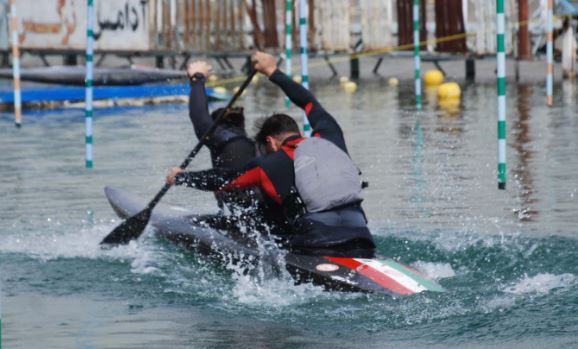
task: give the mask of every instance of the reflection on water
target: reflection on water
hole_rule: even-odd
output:
[[[531,164],[534,152],[529,147],[531,144],[530,123],[531,119],[530,114],[531,109],[530,105],[533,89],[531,85],[527,84],[520,84],[518,87],[517,104],[516,102],[517,113],[512,116],[518,116],[518,120],[513,122],[512,132],[514,140],[513,147],[516,151],[519,162],[516,167],[512,169],[513,177],[519,186],[518,190],[520,195],[521,207],[515,210],[518,216],[521,221],[532,221],[540,213],[532,207],[537,201],[532,195],[534,190],[533,181],[531,171]]]

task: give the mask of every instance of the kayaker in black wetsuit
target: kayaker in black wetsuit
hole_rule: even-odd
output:
[[[175,185],[186,185],[195,188],[195,182],[205,182],[205,186],[230,180],[237,173],[246,166],[249,161],[255,157],[257,149],[253,140],[247,137],[245,129],[245,120],[243,108],[237,107],[232,109],[220,119],[219,125],[205,144],[210,151],[214,176],[202,178],[192,176],[186,177],[182,176],[177,179]],[[270,209],[266,199],[256,190],[245,190],[247,191],[214,192],[220,210],[218,215],[206,215],[199,218],[215,228],[232,232],[239,232],[241,224],[245,227],[245,231],[255,230],[264,233],[274,230],[284,222],[277,220],[278,215],[274,207]],[[203,136],[223,110],[222,108],[215,110],[209,115],[207,98],[205,88],[205,81],[211,68],[209,64],[203,61],[197,61],[188,65],[187,74],[190,80],[189,115],[198,139]],[[168,176],[173,176],[181,170],[174,169]]]
[[[205,143],[210,151],[213,168],[231,171],[243,168],[255,155],[255,143],[246,135],[243,108],[236,107],[222,117],[218,126],[212,135]],[[222,108],[215,110],[209,116],[208,103],[205,88],[205,81],[211,68],[209,64],[203,61],[195,61],[188,66],[187,73],[190,80],[189,111],[189,116],[194,128],[196,136],[199,140],[212,125],[215,119],[223,110]],[[215,194],[220,210],[226,206],[231,212],[251,205],[251,198],[245,193],[219,192]],[[183,181],[176,184],[185,184]]]
[[[259,51],[254,57],[255,68],[283,90],[293,103],[305,110],[313,130],[312,140],[302,137],[297,124],[291,117],[283,114],[273,115],[264,121],[255,139],[266,148],[268,155],[254,159],[232,179],[227,181],[209,180],[228,176],[217,176],[215,171],[185,172],[173,169],[167,179],[168,184],[185,180],[200,189],[226,191],[234,191],[257,186],[282,209],[285,219],[293,229],[286,238],[290,248],[297,252],[316,254],[371,258],[375,248],[361,204],[361,183],[356,169],[349,158],[342,131],[336,120],[327,112],[309,91],[293,81],[277,69],[275,58]]]

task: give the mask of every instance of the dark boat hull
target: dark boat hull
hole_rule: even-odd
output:
[[[330,290],[384,293],[394,295],[407,295],[427,291],[442,292],[443,288],[435,282],[428,279],[413,269],[390,259],[384,260],[326,256],[313,256],[290,253],[286,253],[284,257],[285,267],[297,282],[310,282]],[[273,265],[276,256],[264,256],[255,245],[232,236],[226,231],[218,230],[206,223],[202,216],[196,215],[191,211],[179,207],[159,204],[153,212],[149,223],[156,228],[157,234],[185,248],[202,253],[217,260],[239,263],[250,263],[257,260],[266,261],[270,259]],[[115,212],[122,218],[133,216],[145,208],[147,201],[116,188],[106,187],[105,193]]]
[[[94,76],[93,82],[95,86],[112,86],[139,85],[147,83],[164,82],[171,80],[181,80],[185,79],[185,75],[182,71],[142,67],[131,66],[129,67],[107,68],[96,67],[93,72]],[[65,85],[85,86],[86,71],[84,66],[53,66],[51,67],[29,68],[22,68],[20,76],[22,81],[27,81]],[[7,79],[13,79],[13,74],[12,69],[4,68],[0,70],[0,78]]]

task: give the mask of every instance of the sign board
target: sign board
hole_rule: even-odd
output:
[[[87,17],[87,0],[16,0],[18,17],[19,37],[21,47],[31,49],[75,49],[82,50],[86,48]],[[94,0],[95,18],[94,22],[95,50],[115,50],[140,51],[150,49],[149,20],[149,0]]]

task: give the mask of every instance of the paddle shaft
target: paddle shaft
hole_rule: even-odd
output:
[[[220,120],[228,113],[230,109],[246,88],[251,82],[257,71],[253,69],[247,78],[243,83],[224,109],[218,116],[208,130],[202,136],[197,144],[178,168],[183,170],[189,165],[192,160],[198,153],[206,142],[212,135],[218,126]],[[145,210],[152,210],[167,192],[172,185],[167,183],[163,187],[149,203]]]

